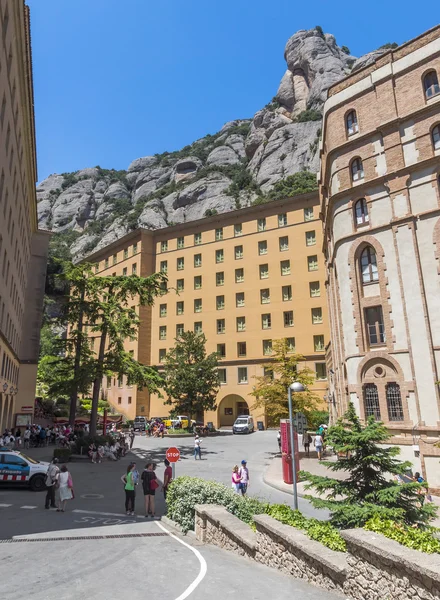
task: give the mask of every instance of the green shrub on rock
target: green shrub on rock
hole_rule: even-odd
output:
[[[412,549],[421,551],[427,553],[440,553],[440,539],[434,537],[434,532],[439,531],[434,528],[430,528],[422,530],[407,526],[401,523],[397,523],[389,519],[383,519],[376,515],[365,524],[364,529],[384,535],[384,536]]]

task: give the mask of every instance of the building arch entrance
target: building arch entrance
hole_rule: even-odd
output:
[[[235,394],[229,394],[222,399],[218,408],[218,413],[219,427],[231,427],[235,421],[238,415],[249,415],[250,411],[249,406],[245,399],[239,395]]]

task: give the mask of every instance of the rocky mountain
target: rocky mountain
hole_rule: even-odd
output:
[[[79,258],[112,242],[138,226],[155,229],[228,211],[257,202],[262,202],[274,197],[273,186],[291,175],[305,170],[313,172],[318,171],[318,149],[321,130],[321,111],[329,87],[355,69],[368,64],[386,51],[385,47],[359,59],[351,56],[348,48],[338,46],[333,35],[323,33],[321,27],[299,31],[288,40],[285,51],[287,68],[274,98],[250,120],[229,121],[217,134],[207,136],[180,150],[136,159],[123,171],[107,170],[99,167],[87,168],[73,173],[53,174],[37,186],[38,211],[40,227],[59,233],[71,232],[68,237],[74,257]]]

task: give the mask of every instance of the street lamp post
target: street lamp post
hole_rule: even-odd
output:
[[[290,444],[292,456],[292,464],[293,486],[294,506],[294,510],[298,510],[297,478],[297,474],[295,460],[296,451],[295,442],[295,438],[293,428],[293,421],[292,398],[292,393],[297,393],[306,391],[304,385],[299,382],[294,382],[289,386],[288,391],[289,418],[290,424]]]

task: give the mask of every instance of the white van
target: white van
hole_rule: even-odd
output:
[[[241,415],[237,417],[237,418],[233,426],[233,434],[246,433],[250,433],[254,432],[254,426],[253,417],[248,415]]]

